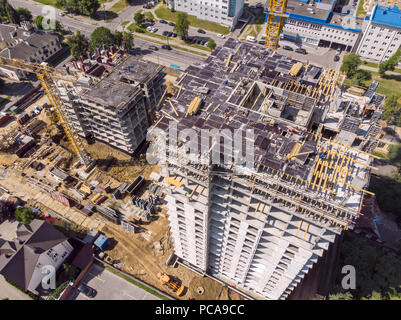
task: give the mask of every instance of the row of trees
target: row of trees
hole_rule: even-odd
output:
[[[379,65],[379,73],[382,77],[385,75],[386,71],[394,71],[396,67],[400,60],[401,54],[401,49],[398,49],[389,59],[383,62]]]
[[[96,48],[102,48],[104,44],[107,47],[114,45],[118,47],[122,47],[129,52],[133,47],[133,37],[131,33],[124,32],[124,33],[117,31],[113,34],[108,28],[103,27],[99,27],[94,30],[91,36],[90,40],[84,35],[78,31],[73,35],[67,38],[67,43],[71,48],[71,54],[76,61],[80,56],[85,55],[88,50],[93,50]]]
[[[347,78],[348,78],[352,79],[352,83],[359,86],[363,85],[365,81],[370,80],[371,80],[371,74],[369,71],[360,69],[359,68],[362,62],[359,55],[358,55],[354,53],[350,53],[350,54],[344,56],[343,61],[343,63],[340,69],[341,71],[346,73]]]
[[[77,13],[77,14],[89,16],[93,16],[97,11],[100,7],[100,4],[98,0],[57,0],[56,2],[56,6],[63,8],[69,12]]]
[[[25,8],[21,8],[15,9],[9,4],[7,0],[0,0],[0,16],[9,20],[9,22],[14,24],[18,24],[23,21],[32,21],[32,16],[31,12],[27,9]]]

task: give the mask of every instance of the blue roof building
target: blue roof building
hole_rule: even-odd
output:
[[[358,47],[357,52],[363,59],[376,62],[380,62],[388,60],[397,50],[401,45],[401,11],[399,7],[395,6],[388,6],[388,7],[376,5],[369,16],[367,16],[365,21],[366,27],[364,30],[363,35]]]

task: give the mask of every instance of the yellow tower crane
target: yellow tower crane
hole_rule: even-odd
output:
[[[266,47],[272,50],[276,50],[277,48],[280,37],[280,34],[283,27],[285,17],[286,17],[285,13],[287,6],[287,0],[270,0],[266,9],[268,16],[267,15],[266,32],[265,47]]]
[[[72,123],[61,97],[55,81],[59,80],[84,85],[78,81],[78,77],[67,74],[47,65],[28,62],[22,60],[6,58],[7,57],[0,57],[0,65],[31,73],[35,73],[38,79],[57,115],[58,119],[64,130],[70,142],[74,152],[79,158],[81,163],[86,166],[92,161],[85,151],[83,147],[82,141],[78,135],[77,131]]]

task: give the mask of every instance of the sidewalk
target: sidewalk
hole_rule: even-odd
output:
[[[8,283],[6,281],[3,277],[4,276],[0,276],[0,300],[4,299],[15,300],[32,300],[29,296],[19,290]]]
[[[190,50],[198,53],[204,55],[208,55],[212,52],[210,52],[186,45],[176,42],[171,38],[169,38],[169,42],[170,46],[176,46],[180,48],[182,48],[186,50]],[[142,39],[160,43],[167,44],[167,40],[159,38],[150,36],[145,34],[132,32],[133,34],[139,38],[143,38]]]
[[[377,72],[379,71],[378,68],[376,68],[368,66],[362,64],[358,67],[361,69],[367,70],[368,71]],[[386,74],[391,75],[401,76],[401,73],[396,72],[392,71],[387,71]]]

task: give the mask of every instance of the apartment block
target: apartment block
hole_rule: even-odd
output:
[[[357,54],[359,54],[362,59],[377,62],[379,63],[388,59],[394,54],[401,45],[401,10],[396,6],[383,7],[376,4],[370,16],[367,16],[367,24],[357,50]]]
[[[164,90],[164,78],[163,67],[153,63],[144,61],[132,56],[128,56],[105,77],[91,85],[89,89],[81,90],[83,88],[66,90],[59,88],[71,120],[80,135],[86,138],[90,137],[110,145],[127,153],[133,153],[145,139],[147,130],[151,123],[157,104],[161,97]]]
[[[237,23],[243,12],[244,2],[243,0],[169,0],[168,3],[169,8],[174,10],[188,13],[189,15],[193,15],[200,19],[215,22],[233,29]]]
[[[372,103],[373,91],[360,98],[361,104],[344,105],[333,100],[341,101],[341,92],[336,86],[338,73],[300,62],[262,47],[228,39],[224,46],[218,47],[202,65],[192,65],[176,80],[177,94],[164,104],[155,124],[148,132],[154,136],[148,154],[160,159],[167,208],[175,253],[183,263],[220,280],[258,299],[286,299],[344,229],[352,229],[359,215],[361,204],[368,187],[371,167],[367,140],[375,138],[367,134],[377,120]],[[355,117],[360,114],[368,131],[355,134],[352,141],[344,142],[347,135],[342,124],[348,117],[348,111]],[[338,125],[329,136],[324,126],[334,122]],[[366,138],[364,143],[356,142],[363,134]],[[216,130],[202,138],[206,130]],[[371,113],[364,112],[367,104]],[[166,160],[160,157],[166,151]]]

